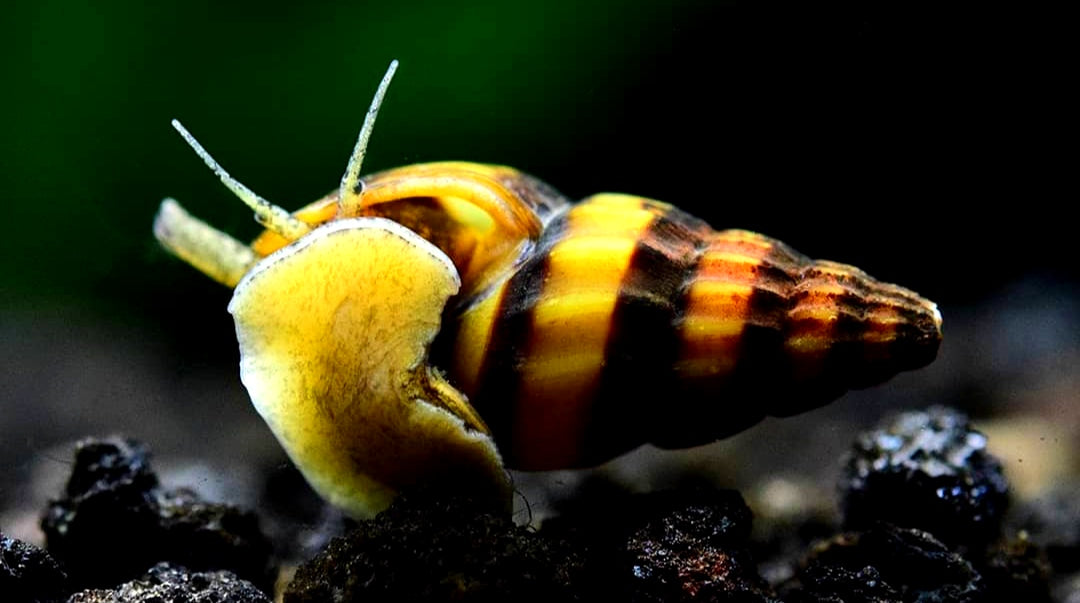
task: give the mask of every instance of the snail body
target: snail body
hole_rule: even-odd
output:
[[[255,404],[290,455],[320,493],[357,516],[383,509],[398,489],[425,479],[469,480],[503,495],[510,490],[503,467],[533,470],[595,466],[648,441],[663,447],[692,447],[741,431],[768,415],[787,416],[827,403],[852,388],[868,387],[933,360],[941,338],[941,319],[935,305],[903,287],[881,283],[851,265],[811,260],[772,238],[743,230],[718,230],[667,203],[628,195],[602,193],[573,204],[535,178],[508,167],[456,162],[413,165],[360,178],[359,169],[371,127],[394,67],[383,80],[339,190],[291,214],[259,198],[226,174],[178,123],[177,128],[230,188],[249,204],[268,229],[248,246],[188,215],[173,200],[164,201],[154,231],[165,247],[236,291],[231,304],[241,348],[241,376]]]

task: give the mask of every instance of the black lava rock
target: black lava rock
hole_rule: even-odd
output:
[[[57,563],[46,551],[24,542],[7,537],[0,533],[0,600],[10,603],[49,603],[65,600],[69,591],[67,576]]]
[[[301,567],[285,594],[285,603],[319,603],[357,601],[627,601],[638,602],[727,601],[766,602],[777,601],[758,573],[748,550],[752,516],[738,492],[693,490],[627,496],[609,506],[603,516],[594,515],[595,509],[562,517],[537,532],[515,526],[503,511],[486,509],[482,502],[437,492],[414,492],[401,495],[388,510],[344,537],[336,539],[315,559]]]
[[[546,538],[528,529],[515,526],[506,512],[470,498],[437,492],[413,492],[400,495],[388,509],[340,539],[336,537],[322,553],[299,568],[283,599],[287,603],[316,603],[402,601],[580,601],[588,598],[583,556],[564,541]]]
[[[879,603],[903,601],[901,593],[885,582],[876,568],[869,566],[858,569],[812,562],[800,575],[800,581],[805,588],[789,596],[788,600],[794,603],[843,603],[847,601],[854,601]]]
[[[259,530],[256,515],[226,505],[203,502],[187,490],[166,491],[160,488],[157,477],[150,469],[147,449],[137,441],[113,439],[83,441],[77,446],[74,466],[67,485],[65,498],[51,502],[42,521],[49,551],[63,562],[76,588],[108,587],[136,578],[160,561],[172,561],[197,571],[227,569],[267,589],[272,585],[269,543]]]
[[[860,533],[848,533],[837,536],[810,555],[799,575],[798,586],[790,590],[784,600],[790,603],[811,602],[870,601],[932,601],[940,603],[969,603],[998,600],[991,597],[982,578],[969,562],[953,552],[927,532],[880,523]]]
[[[946,543],[981,546],[998,537],[1008,501],[1008,488],[999,461],[985,451],[986,437],[972,429],[966,416],[951,409],[934,407],[925,411],[903,413],[885,422],[883,426],[858,438],[846,462],[846,474],[841,486],[845,524],[850,529],[859,529],[880,520],[928,531]]]
[[[639,526],[631,532],[625,543],[625,566],[629,571],[628,600],[636,602],[759,601],[770,601],[771,591],[758,574],[748,547],[752,521],[751,513],[738,492],[730,490],[718,491],[671,491],[648,496],[635,524]]]
[[[71,596],[68,603],[271,603],[266,595],[252,584],[227,571],[192,573],[182,567],[162,563],[153,567],[143,576],[137,580],[123,584],[115,589],[84,590]]]

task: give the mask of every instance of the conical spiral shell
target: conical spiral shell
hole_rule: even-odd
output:
[[[901,371],[919,368],[934,359],[941,337],[941,318],[934,304],[901,287],[879,282],[857,268],[833,262],[812,260],[770,237],[739,230],[715,231],[705,223],[665,203],[624,195],[596,195],[552,217],[531,252],[495,287],[462,302],[456,325],[443,332],[452,339],[451,375],[490,426],[510,467],[547,469],[596,464],[647,441],[666,447],[685,447],[708,442],[742,430],[767,415],[787,416],[824,404],[850,389],[876,384]]]

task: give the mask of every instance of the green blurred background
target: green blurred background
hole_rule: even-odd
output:
[[[85,2],[57,0],[8,4],[0,26],[2,144],[0,162],[4,233],[0,238],[0,323],[4,369],[0,445],[9,458],[82,433],[140,424],[159,448],[181,448],[190,433],[152,427],[165,415],[198,417],[250,412],[235,376],[236,350],[225,290],[161,251],[151,236],[150,223],[162,197],[177,197],[191,212],[244,239],[257,233],[250,216],[168,126],[178,117],[233,175],[268,199],[292,209],[335,188],[372,93],[391,58],[402,61],[371,142],[366,172],[427,160],[457,159],[508,164],[534,174],[575,199],[601,191],[631,192],[675,203],[722,227],[752,228],[782,239],[809,255],[857,264],[878,277],[910,286],[951,309],[970,306],[1030,273],[1071,287],[1077,274],[1071,220],[1058,219],[1061,202],[1076,202],[1060,188],[1072,124],[1062,118],[1071,103],[1053,22],[1029,22],[1017,15],[957,10],[912,14],[890,5],[816,4],[795,14],[765,15],[721,1],[473,2],[397,1],[337,3]]]
[[[687,206],[720,227],[745,226],[783,238],[811,255],[849,261],[921,290],[961,276],[965,290],[935,291],[936,297],[972,298],[1030,268],[1024,257],[1049,270],[1071,267],[1048,252],[1058,227],[1040,211],[1052,208],[1046,187],[1058,154],[1037,143],[1059,101],[1050,53],[1031,49],[1029,40],[988,30],[985,15],[868,13],[853,5],[824,5],[800,15],[744,17],[732,2],[399,2],[314,3],[60,2],[16,3],[5,10],[2,39],[4,140],[0,173],[8,228],[0,241],[2,307],[69,305],[120,321],[182,320],[184,303],[210,304],[187,269],[164,257],[149,237],[149,224],[160,198],[173,195],[201,217],[244,237],[257,231],[246,214],[168,126],[179,117],[233,174],[261,194],[289,208],[308,202],[335,186],[373,89],[392,57],[403,64],[380,119],[367,167],[373,170],[427,160],[456,159],[504,163],[531,172],[573,197],[609,190],[639,193]]]

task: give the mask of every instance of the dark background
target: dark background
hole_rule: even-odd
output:
[[[876,276],[911,287],[941,304],[949,337],[950,317],[990,309],[1020,282],[1061,319],[1035,325],[1067,342],[1076,342],[1074,222],[1064,213],[1076,206],[1075,178],[1064,173],[1075,148],[1074,96],[1065,96],[1076,65],[1066,60],[1062,20],[988,8],[912,10],[907,3],[819,3],[794,13],[765,14],[728,2],[377,2],[331,3],[83,2],[60,0],[8,5],[0,22],[1,195],[4,211],[0,241],[0,413],[0,452],[6,461],[0,495],[7,498],[56,443],[91,432],[134,431],[164,454],[198,448],[209,455],[277,449],[247,404],[236,375],[237,352],[224,289],[158,249],[149,228],[160,199],[174,196],[195,214],[243,239],[258,232],[247,211],[225,190],[168,125],[178,117],[236,178],[279,205],[296,208],[335,188],[372,93],[391,58],[402,62],[374,134],[365,172],[428,160],[456,159],[507,164],[534,174],[575,199],[603,191],[629,192],[672,202],[721,227],[750,228],[779,238],[810,255],[856,264]]]

